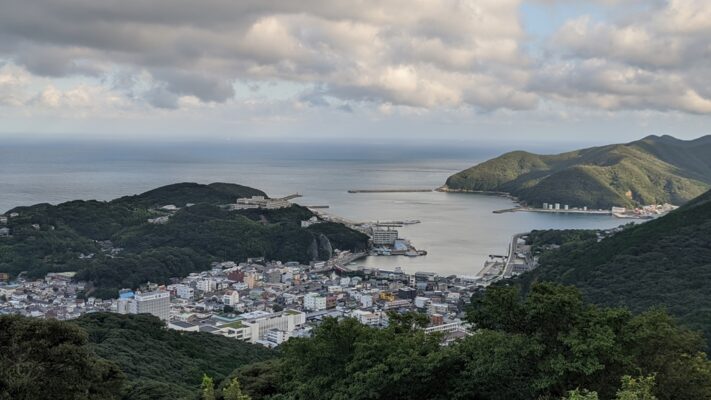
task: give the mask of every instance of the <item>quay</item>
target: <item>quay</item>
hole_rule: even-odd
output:
[[[354,194],[357,193],[404,193],[427,192],[432,192],[432,189],[351,189],[346,192]]]

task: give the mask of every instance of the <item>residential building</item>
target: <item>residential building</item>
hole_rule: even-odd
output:
[[[304,296],[304,309],[311,311],[319,311],[327,309],[327,298],[316,293],[309,293]]]

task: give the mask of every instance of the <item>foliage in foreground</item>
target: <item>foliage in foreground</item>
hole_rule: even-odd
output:
[[[523,275],[519,280],[525,285],[538,281],[553,281],[578,287],[587,301],[600,305],[625,307],[637,313],[654,307],[664,307],[682,323],[705,334],[711,344],[711,238],[711,192],[707,192],[690,203],[663,217],[631,227],[599,242],[592,236],[587,237],[583,235],[562,245],[559,249],[543,253],[540,258],[540,266],[530,273]],[[564,231],[539,233],[531,236],[541,242],[554,239],[555,235],[566,236]]]
[[[292,339],[284,345],[278,359],[250,365],[235,372],[245,392],[255,399],[411,399],[415,400],[458,399],[524,400],[535,399],[562,399],[574,391],[593,393],[601,399],[629,399],[621,394],[642,390],[629,385],[630,381],[646,383],[647,377],[654,376],[652,393],[658,400],[711,398],[711,363],[703,352],[704,342],[698,334],[679,327],[664,311],[654,310],[635,316],[623,309],[601,308],[584,303],[579,292],[573,288],[548,283],[534,286],[526,298],[513,287],[491,288],[483,297],[476,298],[468,317],[480,328],[476,333],[448,347],[439,346],[439,337],[428,336],[408,323],[399,323],[382,330],[366,327],[353,320],[325,320],[310,339]]]
[[[208,333],[180,332],[166,329],[161,321],[150,315],[127,315],[96,313],[83,316],[75,322],[87,332],[91,348],[100,356],[116,364],[124,373],[127,379],[125,387],[124,398],[137,400],[144,399],[162,399],[193,398],[204,374],[208,374],[218,381],[224,379],[235,368],[273,357],[274,352],[263,347]]]

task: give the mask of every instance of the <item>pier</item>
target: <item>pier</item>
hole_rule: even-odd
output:
[[[354,189],[346,191],[353,194],[357,193],[404,193],[427,192],[432,192],[432,189]]]

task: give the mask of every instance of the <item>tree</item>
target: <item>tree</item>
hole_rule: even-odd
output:
[[[593,392],[586,390],[575,389],[577,390],[570,391],[567,397],[563,400],[598,400],[598,394],[595,392]]]
[[[205,374],[203,376],[201,388],[201,400],[215,400],[215,394],[214,383],[212,378]]]
[[[657,397],[652,393],[655,385],[655,378],[653,374],[651,376],[635,378],[628,376],[624,376],[622,379],[622,387],[617,393],[617,400],[657,400]]]
[[[235,377],[231,379],[230,383],[222,392],[224,400],[251,400],[250,396],[247,395],[242,392],[238,378]]]
[[[98,357],[87,347],[87,334],[77,326],[66,322],[51,320],[43,320],[18,316],[1,316],[0,324],[0,399],[26,400],[42,398],[64,400],[113,399],[117,398],[123,381],[123,375],[116,365]]]

